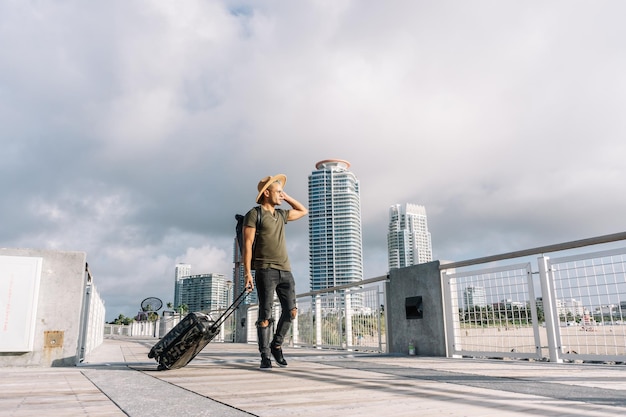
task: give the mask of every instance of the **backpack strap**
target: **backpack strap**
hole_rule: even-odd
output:
[[[257,212],[256,230],[256,234],[258,234],[258,232],[261,226],[261,219],[262,213],[261,206],[256,206]]]
[[[261,206],[256,206],[257,216],[255,234],[255,238],[252,244],[252,262],[254,262],[255,258],[255,251],[256,239],[259,233],[259,231],[261,227],[261,221],[262,211]]]

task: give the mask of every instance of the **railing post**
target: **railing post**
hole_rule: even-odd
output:
[[[221,324],[220,325],[220,331],[218,335],[218,340],[222,342],[225,342],[226,328],[226,320],[223,320]],[[218,312],[221,316],[221,311],[219,311]]]
[[[346,335],[346,347],[349,351],[351,346],[353,346],[352,318],[351,297],[350,289],[346,289],[344,293],[345,301],[345,317],[346,323],[345,327]]]
[[[293,318],[291,327],[292,333],[292,346],[297,346],[299,343],[298,338],[299,340],[298,320],[298,314],[296,314],[294,320]],[[296,301],[296,305],[297,307],[297,303]]]
[[[376,308],[378,319],[378,342],[379,350],[383,351],[382,347],[383,345],[382,337],[383,323],[384,318],[385,340],[384,344],[385,346],[385,351],[389,353],[389,324],[387,318],[389,313],[385,311],[383,306],[389,306],[386,293],[386,287],[384,284],[378,292],[377,290],[377,308]]]
[[[460,341],[460,323],[458,299],[457,286],[457,279],[450,276],[454,270],[450,271],[441,271],[441,280],[444,302],[447,308],[444,308],[444,321],[446,337],[446,353],[447,357],[461,358],[458,353],[462,348]]]
[[[541,342],[541,338],[540,334],[536,303],[536,295],[535,295],[533,278],[532,269],[529,262],[528,264],[527,270],[529,297],[529,302],[531,313],[531,322],[532,322],[534,338],[536,346],[535,347],[535,352],[538,359],[542,359]]]
[[[322,349],[322,315],[321,296],[318,294],[314,296],[315,312],[315,340],[316,340],[315,344],[318,349]]]
[[[551,275],[547,264],[549,257],[541,256],[538,260],[542,293],[542,301],[546,327],[550,362],[563,363],[559,355],[560,349],[560,341],[558,329],[559,323],[556,305],[556,296]]]

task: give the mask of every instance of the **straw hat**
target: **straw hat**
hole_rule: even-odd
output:
[[[269,186],[275,182],[280,182],[282,187],[284,187],[286,183],[287,177],[283,174],[276,174],[278,175],[264,177],[258,184],[258,194],[256,199],[256,203],[260,204],[263,193]]]

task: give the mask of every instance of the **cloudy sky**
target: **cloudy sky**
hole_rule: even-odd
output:
[[[5,0],[0,3],[0,219],[0,246],[84,251],[107,309],[107,321],[120,314],[135,315],[142,299],[152,295],[172,302],[176,262],[191,263],[194,273],[218,272],[231,275],[235,215],[253,207],[257,183],[262,176],[279,173],[288,175],[286,192],[307,204],[307,179],[318,161],[334,157],[348,160],[361,185],[365,278],[387,273],[386,238],[389,205],[402,202],[426,206],[435,259],[454,261],[626,231],[626,24],[626,3],[618,1],[236,1],[188,0],[183,2],[123,0],[106,2]],[[302,220],[287,227],[298,293],[308,291],[308,223]]]

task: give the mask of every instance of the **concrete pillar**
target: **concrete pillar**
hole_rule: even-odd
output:
[[[392,269],[389,274],[389,279],[386,285],[387,304],[384,306],[387,317],[387,332],[389,353],[408,355],[409,342],[414,341],[417,356],[446,356],[445,319],[442,287],[439,268],[439,260],[404,268]],[[406,302],[408,298],[421,297],[422,302],[421,306],[422,318],[407,318]]]

